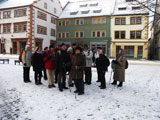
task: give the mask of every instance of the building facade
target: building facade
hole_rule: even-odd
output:
[[[156,59],[160,60],[160,5],[159,7],[160,3],[160,0],[156,0],[156,5],[157,5],[155,9],[154,21],[153,23],[152,30],[152,34],[150,42],[150,46],[149,57],[151,59]]]
[[[47,46],[51,44],[56,44],[56,20],[61,12],[62,10],[61,6],[58,0],[46,0],[48,1],[42,0],[30,0],[24,1],[10,0],[8,1],[4,0],[4,1],[0,3],[0,40],[1,38],[0,45],[0,53],[6,52],[7,53],[19,54],[25,47],[26,44],[29,44],[32,48],[33,52],[36,45],[37,46],[38,46],[42,49]]]
[[[111,15],[113,11],[114,5],[114,1],[109,3],[109,0],[86,0],[88,1],[74,2],[69,2],[64,9],[64,10],[60,16],[57,23],[57,43],[58,45],[62,43],[62,42],[67,43],[69,47],[72,43],[82,44],[83,45],[84,43],[89,45],[91,49],[94,49],[98,47],[102,47],[108,56],[110,54],[110,50],[111,30]]]
[[[111,57],[116,57],[116,55],[121,47],[122,48],[125,50],[125,56],[128,58],[142,59],[140,58],[147,59],[148,57],[148,30],[149,16],[148,18],[149,12],[140,6],[139,4],[135,4],[136,1],[132,0],[117,0],[115,5],[115,9],[113,15],[111,19],[111,34],[112,42],[111,47],[112,45]]]

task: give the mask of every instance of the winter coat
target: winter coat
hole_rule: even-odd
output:
[[[62,50],[58,52],[56,56],[56,70],[58,70],[60,72],[69,71],[71,66],[71,61],[69,53],[65,50],[65,51]]]
[[[31,51],[29,51],[25,50],[24,52],[23,50],[22,57],[22,61],[23,67],[30,67],[31,65],[31,58],[32,54]],[[26,64],[26,65],[25,66],[25,64]]]
[[[46,51],[47,56],[43,58],[43,59],[45,63],[45,68],[50,70],[54,70],[55,68],[55,54],[53,53],[50,52],[52,51]]]
[[[113,75],[114,80],[121,82],[124,82],[125,80],[125,68],[126,60],[126,56],[125,58],[123,54],[121,55],[117,58],[116,59],[116,65],[115,69],[114,76]]]
[[[108,71],[108,66],[110,65],[110,61],[109,60],[104,54],[100,54],[98,58],[96,60],[96,66],[98,71],[102,71],[103,72]]]
[[[80,54],[75,54],[72,59],[72,79],[77,80],[79,79],[80,80],[84,79],[83,78],[85,68],[86,64],[86,61],[84,55],[83,56],[80,52]],[[76,68],[77,65],[77,70]]]
[[[32,57],[32,61],[33,71],[42,71],[43,69],[44,62],[43,59],[42,54],[35,52]]]
[[[86,52],[85,49],[83,52],[85,56],[86,62],[86,67],[92,67],[92,60],[93,54],[91,50],[90,52],[89,48]]]

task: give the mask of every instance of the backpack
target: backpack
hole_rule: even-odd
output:
[[[126,59],[125,68],[126,70],[128,67],[128,61]]]

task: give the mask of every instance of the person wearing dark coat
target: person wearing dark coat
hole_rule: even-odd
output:
[[[60,91],[61,91],[62,93],[63,89],[68,89],[68,87],[66,87],[66,73],[68,70],[69,68],[70,70],[71,62],[71,61],[69,53],[67,53],[66,46],[63,42],[61,45],[61,49],[57,55],[56,58],[56,69],[58,72],[58,86]]]
[[[119,81],[119,83],[118,87],[122,87],[123,85],[124,80],[125,82],[125,70],[126,60],[127,60],[124,54],[124,50],[122,49],[120,49],[119,52],[116,57],[116,60],[114,61],[115,65],[114,76],[113,77],[114,81],[113,81],[112,85],[117,85],[117,81]]]
[[[35,52],[32,57],[32,61],[33,71],[36,73],[34,74],[35,80],[35,84],[37,85],[41,85],[42,84],[41,81],[43,66],[44,62],[43,64],[43,58],[41,52],[40,54],[40,49],[41,48],[37,47],[35,48]]]
[[[45,62],[44,60],[43,67],[44,79],[45,80],[47,80],[47,76],[45,66]],[[42,57],[45,58],[47,56],[46,51],[48,51],[48,47],[45,47],[43,52],[42,53]]]
[[[86,61],[84,55],[82,55],[81,50],[81,48],[80,47],[76,47],[75,52],[75,54],[72,59],[72,78],[74,81],[76,87],[76,91],[73,92],[78,93],[78,95],[83,95],[84,93],[84,83],[83,79],[86,63]]]
[[[98,82],[99,80],[101,84],[100,87],[99,85],[100,89],[105,89],[106,87],[106,85],[105,74],[107,70],[109,65],[110,65],[110,62],[108,58],[104,55],[101,47],[99,47],[98,50],[99,57],[96,59],[96,64],[98,76]]]

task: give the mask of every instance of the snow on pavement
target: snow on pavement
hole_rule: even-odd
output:
[[[14,99],[19,99],[18,103],[14,103],[19,110],[18,113],[12,106],[6,109],[13,109],[7,112],[17,113],[15,120],[160,120],[160,75],[158,71],[160,71],[160,66],[156,65],[153,66],[149,65],[129,65],[129,67],[126,71],[126,81],[123,88],[119,88],[109,85],[109,81],[111,70],[109,67],[109,72],[106,73],[107,89],[103,90],[99,89],[99,83],[96,83],[97,77],[96,69],[94,67],[92,70],[92,81],[93,79],[91,86],[85,85],[85,95],[81,96],[76,95],[72,92],[76,89],[71,87],[71,93],[68,89],[63,92],[59,92],[58,87],[49,89],[47,87],[47,82],[42,79],[43,85],[41,86],[36,86],[34,83],[34,74],[32,68],[30,77],[33,83],[23,83],[23,67],[20,65],[14,65],[14,59],[10,59],[10,64],[4,64],[0,63],[0,106],[4,105],[3,101],[6,99],[5,101],[14,101]],[[0,119],[5,120],[3,113],[0,113]],[[1,95],[2,94],[6,94],[6,98]],[[13,106],[13,104],[10,105]]]

